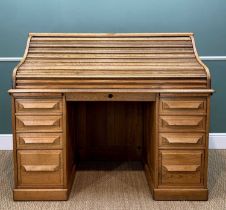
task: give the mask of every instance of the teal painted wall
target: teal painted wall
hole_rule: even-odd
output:
[[[38,0],[34,1],[28,0],[0,0],[0,57],[19,57],[23,55],[27,37],[29,32],[195,32],[197,47],[200,55],[208,55],[212,56],[221,55],[226,55],[226,0],[175,0],[171,1],[167,0],[85,0]],[[226,98],[224,92],[226,88],[225,80],[226,76],[226,62],[222,61],[208,61],[206,63],[211,71],[213,88],[217,91],[212,98],[211,105],[211,132],[226,132]],[[6,91],[11,87],[11,74],[16,62],[0,62],[0,134],[7,133],[11,133],[10,108],[10,99]]]

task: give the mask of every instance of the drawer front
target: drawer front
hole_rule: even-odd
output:
[[[45,187],[62,186],[63,184],[63,170],[62,151],[60,150],[20,150],[17,152],[18,176],[18,185],[22,187],[33,186],[37,187],[38,188]]]
[[[160,114],[182,114],[196,114],[194,113],[205,114],[206,112],[206,99],[202,98],[198,99],[174,98],[164,98],[160,100]]]
[[[62,113],[62,100],[58,99],[16,99],[16,113],[49,113],[47,114],[54,113]]]
[[[203,172],[202,174],[203,169],[204,155],[203,151],[192,151],[184,150],[182,151],[174,150],[166,151],[160,151],[160,169],[159,183],[160,185],[175,186],[180,186],[199,185],[197,186],[203,185]]]
[[[69,101],[155,101],[156,99],[156,94],[152,93],[140,93],[122,92],[110,92],[102,93],[98,92],[94,92],[92,93],[66,93],[66,100]]]
[[[21,132],[25,131],[28,132],[44,131],[49,132],[54,131],[62,131],[62,116],[60,115],[58,116],[16,116],[16,131]]]
[[[205,144],[205,134],[203,133],[160,133],[159,140],[160,138],[160,147],[203,147]]]
[[[17,144],[17,148],[20,149],[62,149],[62,133],[18,133],[16,136]]]
[[[192,131],[197,131],[204,132],[205,130],[205,116],[160,116],[159,119],[159,125],[160,131],[165,132],[171,132]]]

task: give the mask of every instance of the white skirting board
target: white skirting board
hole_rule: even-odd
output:
[[[209,140],[209,149],[226,149],[226,133],[210,133]],[[12,134],[0,134],[0,150],[11,150],[13,149],[13,145]]]
[[[209,148],[212,149],[226,149],[226,133],[210,133],[209,136]]]
[[[12,150],[13,148],[13,143],[12,134],[0,134],[0,150]]]

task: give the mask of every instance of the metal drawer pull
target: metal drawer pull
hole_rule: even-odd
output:
[[[58,170],[59,169],[59,165],[23,165],[24,170],[27,172],[53,172]]]
[[[200,166],[201,165],[164,165],[164,166],[168,172],[193,172],[197,171]]]

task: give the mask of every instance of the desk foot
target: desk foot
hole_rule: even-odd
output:
[[[200,201],[204,201],[208,200],[208,189],[154,189],[153,192],[153,199],[156,200],[162,201],[171,200],[181,200]]]
[[[13,192],[13,197],[14,201],[63,201],[68,200],[69,195],[70,191],[67,189],[14,189]]]

